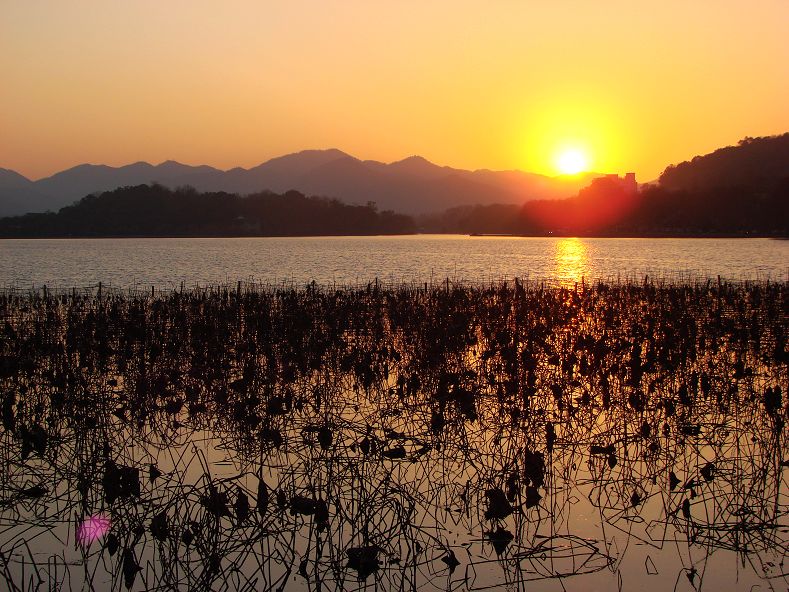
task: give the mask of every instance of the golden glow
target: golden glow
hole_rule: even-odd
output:
[[[621,123],[621,117],[616,117],[620,106],[604,93],[588,90],[583,99],[564,98],[559,100],[549,95],[531,105],[524,113],[520,123],[522,138],[523,168],[551,175],[562,174],[574,174],[585,171],[607,172],[623,170],[630,159],[635,147],[632,143],[631,132]],[[560,160],[568,159],[567,169]]]
[[[720,0],[716,3],[667,0],[652,3],[612,0],[605,4],[572,0],[557,2],[370,2],[366,0],[196,2],[191,0],[116,2],[73,0],[66,2],[0,2],[0,165],[36,179],[82,162],[118,165],[144,160],[155,163],[170,159],[225,168],[254,166],[270,158],[304,149],[335,147],[361,158],[391,162],[416,153],[438,164],[464,168],[519,169],[556,176],[556,154],[571,146],[588,154],[590,170],[607,174],[635,171],[640,181],[654,180],[666,166],[752,136],[782,133],[789,129],[787,80],[789,3],[785,0]]]
[[[587,248],[583,241],[577,238],[563,238],[556,241],[554,254],[555,264],[555,271],[554,275],[561,284],[570,286],[576,283],[581,283],[584,278],[589,279],[589,274]]]
[[[588,170],[589,162],[587,155],[582,151],[578,149],[567,149],[557,155],[556,166],[559,172],[566,175],[574,175]]]

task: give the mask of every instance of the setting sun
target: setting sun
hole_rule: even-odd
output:
[[[558,154],[556,161],[556,166],[561,174],[572,175],[580,173],[588,170],[589,160],[587,156],[583,151],[576,149],[567,149]]]

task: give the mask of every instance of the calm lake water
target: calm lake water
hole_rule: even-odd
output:
[[[283,283],[356,284],[376,279],[392,283],[452,280],[478,282],[519,277],[568,283],[588,279],[642,278],[645,274],[676,278],[686,276],[786,280],[789,269],[789,241],[762,239],[607,239],[484,237],[453,235],[419,235],[386,237],[202,238],[0,240],[0,285],[24,288],[44,285],[63,288],[89,286],[100,282],[121,288],[132,286],[178,287],[183,282],[187,287],[247,280],[273,284]]]

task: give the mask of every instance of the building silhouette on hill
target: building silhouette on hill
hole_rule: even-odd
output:
[[[638,186],[634,172],[630,172],[621,177],[617,174],[609,174],[605,175],[605,178],[616,183],[629,194],[635,194],[638,190]]]

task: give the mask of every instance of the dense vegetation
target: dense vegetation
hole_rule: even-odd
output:
[[[735,146],[721,148],[709,154],[695,157],[691,160],[667,167],[659,179],[660,186],[668,190],[689,192],[696,191],[708,191],[718,188],[733,187],[757,188],[769,192],[779,180],[786,181],[789,176],[789,132],[781,135],[757,138],[746,137]]]
[[[672,590],[679,580],[700,583],[713,566],[730,565],[742,590],[761,582],[785,587],[789,576],[772,568],[789,553],[789,502],[785,494],[789,446],[787,386],[788,284],[654,283],[553,288],[529,282],[474,287],[450,284],[339,289],[239,286],[158,293],[81,290],[68,294],[4,292],[0,296],[0,455],[3,459],[0,487],[0,581],[9,590],[76,589],[187,590],[527,590],[559,577],[577,576],[573,589],[639,589],[647,551],[661,569],[648,572],[651,589]]]
[[[345,204],[337,200],[317,197],[307,197],[294,190],[281,195],[265,192],[244,197],[223,192],[200,193],[189,187],[174,190],[155,184],[126,187],[96,195],[87,196],[74,205],[63,208],[57,213],[29,214],[19,217],[0,219],[0,235],[9,237],[16,236],[273,236],[304,235],[393,234],[413,232],[412,218],[389,211],[378,211],[373,202],[363,206]]]

